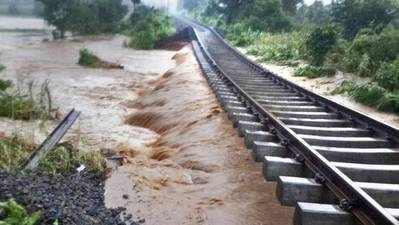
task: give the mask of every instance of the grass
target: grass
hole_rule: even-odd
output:
[[[55,149],[51,150],[39,163],[38,169],[47,173],[56,174],[70,171],[82,164],[85,165],[88,170],[93,172],[100,173],[104,172],[106,168],[105,159],[99,151],[80,151],[68,145],[58,145]],[[29,158],[36,146],[27,143],[16,137],[8,138],[0,138],[0,170],[13,171],[20,169],[21,165]]]
[[[85,48],[84,48],[79,51],[79,57],[78,64],[84,66],[92,68],[97,68],[101,67],[102,62],[100,58],[99,58],[87,49]]]
[[[4,215],[4,217],[0,220],[0,224],[3,225],[33,225],[38,224],[39,220],[40,220],[41,214],[40,212],[36,212],[32,214],[29,214],[25,208],[17,203],[14,199],[11,199],[5,202],[0,202],[0,211],[3,211]]]
[[[51,112],[52,108],[51,103],[51,96],[47,81],[42,84],[40,88],[40,92],[36,94],[33,94],[33,82],[28,84],[28,89],[27,93],[23,93],[12,89],[13,84],[9,81],[0,79],[0,117],[5,117],[18,120],[45,119],[51,118]]]
[[[34,148],[34,146],[25,143],[16,137],[11,137],[13,138],[4,138],[0,139],[0,170],[2,170],[11,171],[16,169],[27,159]]]
[[[334,68],[324,67],[318,67],[309,65],[305,65],[307,66],[300,67],[295,70],[294,76],[297,76],[311,78],[316,78],[326,76],[331,76],[335,75],[336,71]]]

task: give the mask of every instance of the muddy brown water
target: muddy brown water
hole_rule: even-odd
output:
[[[280,206],[275,197],[275,184],[265,182],[261,173],[261,165],[254,163],[249,153],[219,105],[200,72],[191,49],[187,47],[178,52],[165,50],[141,51],[123,48],[124,36],[102,36],[79,38],[73,40],[49,42],[42,41],[49,37],[45,33],[29,32],[0,32],[0,62],[7,66],[7,70],[0,77],[12,80],[22,87],[29,79],[39,83],[49,79],[54,103],[62,115],[73,107],[83,112],[80,119],[65,139],[72,141],[81,148],[88,150],[103,150],[124,156],[123,165],[113,171],[106,182],[106,206],[111,207],[123,206],[139,220],[145,218],[145,224],[163,224],[178,225],[182,224],[249,225],[281,225],[291,224],[293,209]],[[1,118],[0,129],[8,134],[18,133],[37,143],[41,141],[55,123],[46,121],[45,126],[38,121],[28,122],[17,122]],[[77,65],[78,53],[82,47],[88,48],[104,60],[124,65],[124,70],[88,69]],[[30,29],[41,28],[43,20],[25,18]],[[5,23],[0,16],[0,30]]]

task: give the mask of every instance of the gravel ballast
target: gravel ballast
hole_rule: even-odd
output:
[[[5,201],[13,197],[19,203],[25,206],[29,212],[41,211],[42,215],[41,225],[53,224],[57,218],[60,224],[77,225],[136,225],[139,224],[131,220],[132,215],[125,215],[125,208],[107,209],[104,204],[104,186],[102,176],[91,173],[71,173],[63,175],[47,175],[39,172],[35,172],[28,174],[12,174],[5,172],[0,172],[0,201]]]

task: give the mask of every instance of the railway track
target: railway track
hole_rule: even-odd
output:
[[[241,54],[224,41],[213,29],[184,20],[185,24],[191,27],[192,44],[198,61],[207,80],[238,131],[245,139],[245,143],[256,161],[263,163],[263,173],[266,180],[277,182],[276,194],[282,205],[295,207],[293,223],[297,225],[333,225],[373,224],[378,225],[399,224],[399,130],[302,88],[264,69]]]

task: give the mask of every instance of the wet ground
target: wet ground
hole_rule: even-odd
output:
[[[167,224],[264,225],[291,224],[293,209],[281,207],[275,198],[275,184],[265,182],[262,176],[260,164],[255,164],[220,107],[200,72],[190,48],[185,48],[180,52],[164,50],[138,51],[122,47],[125,38],[118,36],[74,38],[73,40],[48,42],[46,33],[27,31],[23,32],[0,32],[0,62],[7,66],[6,72],[1,74],[1,78],[11,79],[20,86],[24,86],[29,80],[33,80],[38,84],[49,79],[54,105],[59,108],[59,118],[73,108],[83,111],[79,120],[66,138],[83,149],[92,150],[100,149],[104,152],[123,156],[123,165],[112,172],[106,183],[105,200],[109,207],[123,206],[145,224]],[[17,122],[0,118],[0,131],[24,135],[32,141],[38,143],[55,123],[51,122]],[[125,70],[89,69],[77,65],[78,53],[82,47],[87,47],[103,60],[122,64]],[[41,20],[26,19],[28,24],[43,24]]]

